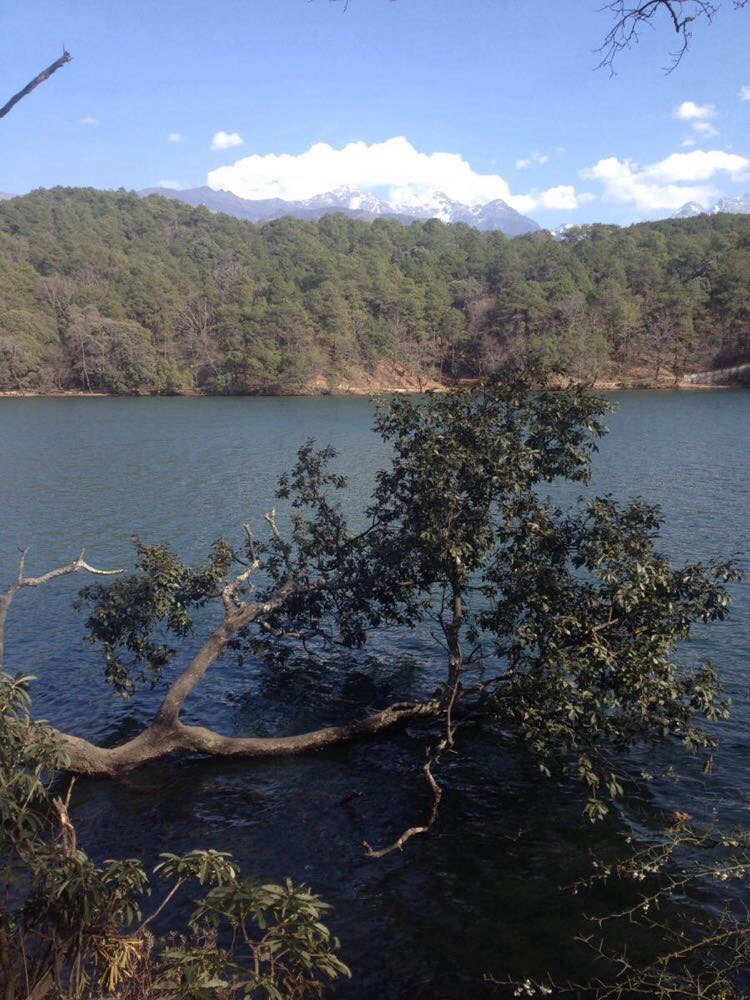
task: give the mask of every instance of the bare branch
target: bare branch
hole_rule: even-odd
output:
[[[70,818],[69,811],[70,802],[73,789],[76,780],[74,776],[70,781],[65,797],[56,797],[52,799],[52,803],[57,813],[61,832],[60,836],[64,853],[69,857],[75,854],[77,843],[76,830]]]
[[[62,55],[34,78],[23,88],[11,97],[7,102],[0,110],[0,118],[6,116],[19,101],[30,93],[59,69],[71,60],[70,53],[64,49]]]
[[[272,510],[264,514],[264,518],[269,525],[273,535],[280,548],[284,562],[288,570],[291,570],[291,546],[282,537],[276,522],[276,512],[274,507]]]
[[[374,849],[365,841],[363,845],[365,856],[372,859],[379,859],[397,850],[403,850],[404,845],[414,836],[428,833],[437,820],[439,808],[442,797],[442,789],[435,779],[432,772],[432,765],[437,761],[440,751],[447,746],[447,741],[443,738],[436,747],[429,747],[426,752],[427,758],[422,769],[426,781],[431,791],[432,799],[430,811],[426,822],[422,825],[414,826],[407,829],[392,844],[380,849]]]
[[[156,723],[162,727],[175,725],[185,699],[209,668],[222,653],[231,637],[248,625],[260,622],[283,606],[292,594],[308,592],[328,586],[330,582],[323,580],[301,583],[290,577],[275,591],[263,601],[242,603],[233,608],[226,606],[231,594],[224,601],[226,614],[223,622],[209,637],[170,688],[156,716]]]
[[[711,22],[719,9],[719,4],[710,0],[650,0],[634,4],[626,0],[610,0],[600,9],[614,15],[614,21],[598,50],[601,58],[598,68],[607,68],[612,75],[614,62],[619,53],[638,44],[642,30],[646,27],[653,28],[655,20],[659,14],[664,14],[678,38],[678,49],[672,53],[672,63],[665,69],[668,74],[677,67],[690,44],[693,24],[700,20]],[[744,6],[744,0],[735,3],[736,7]]]
[[[104,570],[93,567],[84,560],[85,550],[82,550],[78,558],[70,563],[50,571],[38,577],[27,577],[23,575],[23,568],[27,549],[23,554],[19,568],[19,575],[17,581],[19,587],[37,587],[59,577],[83,570],[93,575],[110,576],[122,574],[123,569]]]
[[[245,570],[226,585],[221,594],[221,598],[224,605],[226,615],[229,615],[244,605],[236,599],[237,592],[241,587],[260,567],[260,562],[256,554],[253,534],[249,524],[245,523],[243,527],[247,537],[247,546],[250,562]]]
[[[4,629],[8,610],[17,592],[21,589],[26,587],[35,588],[63,576],[83,571],[94,575],[109,576],[121,574],[123,569],[103,570],[92,566],[84,560],[85,550],[82,550],[78,558],[67,564],[56,568],[40,576],[34,577],[26,577],[25,572],[26,559],[29,549],[25,548],[21,552],[16,578],[13,582],[0,597],[0,670],[3,666],[4,646]]]

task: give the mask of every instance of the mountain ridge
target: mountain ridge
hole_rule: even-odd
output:
[[[368,221],[378,218],[390,218],[405,224],[415,220],[424,221],[430,218],[436,218],[443,222],[464,223],[483,231],[500,231],[511,237],[541,230],[540,224],[518,212],[500,198],[475,207],[458,202],[439,192],[434,195],[431,200],[420,205],[393,205],[368,192],[349,187],[340,188],[314,196],[308,199],[295,201],[277,198],[267,199],[245,199],[231,192],[216,190],[204,185],[196,188],[180,189],[157,187],[146,188],[136,192],[142,197],[155,195],[181,201],[193,207],[203,206],[214,212],[221,212],[252,222],[266,222],[285,216],[316,221],[328,214],[343,214],[348,217]]]
[[[735,196],[726,196],[719,199],[710,207],[706,207],[695,201],[690,201],[681,206],[670,218],[691,218],[703,214],[750,214],[750,192]]]

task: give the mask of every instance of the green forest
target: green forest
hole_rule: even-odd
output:
[[[331,388],[351,371],[372,371],[386,363],[442,381],[482,376],[510,361],[530,360],[563,368],[576,377],[626,379],[636,371],[656,381],[690,370],[730,364],[750,358],[750,216],[722,214],[638,224],[625,228],[599,224],[568,230],[560,240],[543,231],[515,238],[433,220],[407,225],[387,219],[366,223],[333,214],[316,223],[288,218],[257,225],[153,196],[55,187],[0,203],[0,391],[72,390],[115,393],[201,391],[213,393],[296,392],[321,376]]]

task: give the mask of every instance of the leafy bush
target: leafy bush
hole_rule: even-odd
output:
[[[72,784],[64,797],[56,794],[55,769],[65,764],[54,730],[29,718],[29,677],[0,675],[0,880],[5,890],[0,900],[0,995],[7,1000],[23,995],[37,1000],[113,996],[126,1000],[157,997],[161,1000],[260,998],[291,1000],[321,996],[326,985],[350,973],[338,956],[339,944],[322,921],[331,908],[307,888],[287,879],[281,886],[242,879],[230,855],[212,850],[195,850],[183,856],[167,854],[150,874],[138,859],[108,860],[97,866],[77,844],[77,833],[69,813]],[[157,919],[168,921],[170,903],[187,885],[204,888],[184,929],[161,935],[153,929]],[[156,899],[147,915],[144,908],[152,896]]]

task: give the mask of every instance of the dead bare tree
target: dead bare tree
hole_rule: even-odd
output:
[[[176,328],[180,333],[190,360],[191,368],[207,368],[215,372],[218,364],[217,346],[214,334],[215,326],[215,311],[211,303],[203,296],[195,296],[182,304],[175,315],[174,323]]]
[[[35,77],[24,87],[10,98],[0,110],[0,118],[5,117],[19,101],[29,94],[58,70],[67,63],[71,61],[70,53],[64,48],[61,56]]]

